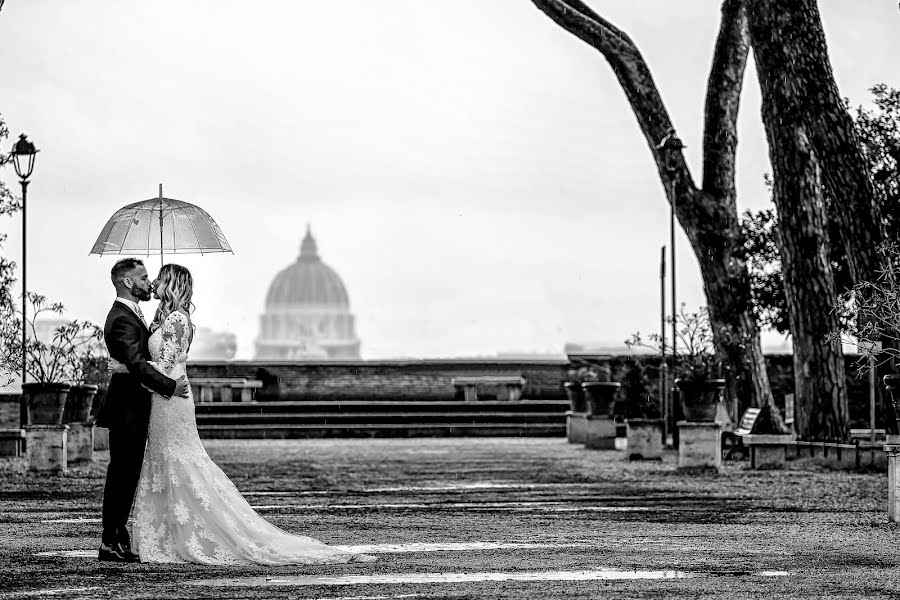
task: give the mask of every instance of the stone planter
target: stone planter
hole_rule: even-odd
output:
[[[68,393],[70,388],[69,384],[55,384],[27,383],[22,386],[26,404],[28,425],[62,425]]]
[[[564,385],[570,404],[572,413],[584,413],[586,410],[586,403],[584,391],[581,383],[567,382]]]
[[[93,402],[98,389],[98,385],[84,384],[86,385],[74,386],[70,388],[65,409],[64,420],[65,423],[84,423],[93,421],[92,412]]]
[[[587,415],[585,418],[586,431],[585,432],[585,448],[591,450],[615,450],[616,432],[616,425],[614,419],[609,416]]]
[[[725,379],[703,380],[689,380],[680,378],[675,380],[675,385],[678,390],[683,414],[683,419],[688,422],[716,422],[717,407],[726,383]]]
[[[94,444],[94,427],[92,422],[83,422],[77,423],[73,422],[68,424],[69,429],[67,433],[67,437],[66,446],[68,463],[79,462],[89,462],[93,461]]]
[[[678,470],[721,470],[722,466],[721,439],[721,425],[714,421],[695,422],[679,421],[677,425],[680,437],[678,466]]]
[[[614,401],[615,394],[622,385],[617,382],[587,382],[582,384],[585,393],[587,408],[587,414],[596,417],[603,417],[611,415]]]
[[[584,413],[578,413],[571,411],[567,411],[566,416],[566,427],[567,439],[569,443],[585,444],[587,438],[587,415]]]
[[[888,517],[890,522],[900,523],[900,444],[895,443],[891,438],[884,447],[888,462]],[[885,375],[883,380],[885,388],[889,393],[895,414],[900,427],[900,375]]]
[[[663,419],[626,419],[627,431],[627,452],[629,460],[661,460],[663,447],[662,441],[663,425]]]
[[[67,469],[67,435],[69,427],[65,425],[39,425],[26,425],[26,450],[28,470],[33,471],[64,473]]]

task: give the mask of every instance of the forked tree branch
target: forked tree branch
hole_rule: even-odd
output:
[[[721,9],[722,15],[707,87],[703,144],[703,164],[702,187],[705,192],[734,199],[735,160],[737,141],[737,124],[742,86],[750,45],[749,32],[744,0],[725,0]]]
[[[596,49],[606,58],[626,95],[656,163],[662,182],[670,181],[670,176],[665,161],[657,146],[673,127],[671,120],[646,62],[634,42],[622,31],[598,15],[580,0],[531,0],[539,9],[564,29]],[[696,192],[696,187],[683,156],[680,152],[673,163],[673,180],[676,196],[683,196]],[[679,213],[679,219],[687,217]]]

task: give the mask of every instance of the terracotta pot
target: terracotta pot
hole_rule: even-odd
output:
[[[22,386],[27,412],[28,425],[62,425],[67,396],[70,388],[69,384],[57,384],[27,383]]]
[[[568,382],[564,384],[564,385],[570,404],[572,412],[583,413],[586,411],[586,401],[584,391],[580,383]]]
[[[587,382],[582,384],[585,394],[587,402],[587,414],[594,416],[611,416],[615,394],[622,385],[617,382]]]
[[[679,392],[684,420],[690,422],[714,422],[716,417],[718,403],[724,390],[726,382],[724,379],[698,380],[679,379],[675,379],[675,385]]]
[[[65,423],[82,423],[92,421],[92,408],[94,399],[98,389],[98,385],[87,384],[79,386],[74,386],[70,388],[65,409],[64,420]]]

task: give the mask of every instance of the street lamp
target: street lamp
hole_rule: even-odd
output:
[[[675,133],[674,128],[670,128],[667,134],[656,147],[660,153],[667,176],[665,182],[668,197],[670,201],[670,244],[671,266],[671,309],[672,317],[671,330],[673,366],[677,351],[677,330],[676,326],[677,316],[676,275],[675,228],[676,202],[675,185],[675,176],[679,169],[682,149],[685,147]],[[665,363],[665,356],[662,357]]]
[[[10,155],[14,163],[15,172],[20,179],[22,191],[22,321],[22,350],[23,354],[22,361],[22,385],[24,386],[26,379],[26,358],[27,326],[25,317],[26,313],[27,293],[26,264],[26,256],[27,246],[26,242],[27,230],[26,224],[27,192],[28,180],[33,171],[37,150],[32,142],[28,140],[25,134],[21,134],[11,151]]]

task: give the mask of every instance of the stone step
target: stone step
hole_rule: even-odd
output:
[[[493,437],[526,436],[561,437],[565,435],[565,424],[534,424],[514,422],[498,422],[477,424],[441,423],[410,423],[399,424],[379,424],[361,423],[323,426],[310,424],[266,425],[235,424],[227,425],[198,425],[200,436],[207,439],[237,438],[260,439],[350,437]]]
[[[199,403],[195,405],[196,414],[244,414],[289,413],[293,414],[310,413],[348,412],[355,411],[371,413],[434,412],[496,412],[500,413],[551,412],[562,414],[569,409],[569,401],[546,401],[524,400],[515,402],[503,401],[478,401],[474,402],[454,401],[380,401],[290,401],[268,402],[221,402]]]
[[[381,424],[386,423],[463,423],[534,422],[564,424],[564,415],[553,412],[536,412],[530,413],[508,412],[401,412],[393,413],[348,411],[344,412],[311,413],[219,414],[214,413],[197,415],[198,425],[265,424],[316,424],[323,425],[353,423]]]

